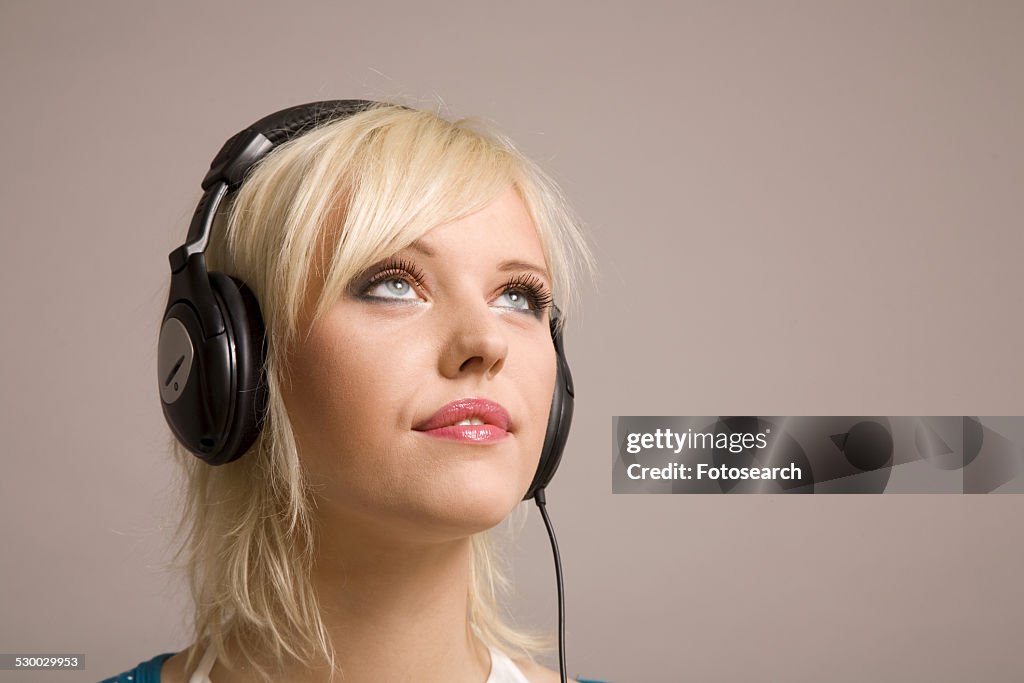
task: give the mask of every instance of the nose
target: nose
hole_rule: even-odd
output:
[[[508,341],[500,327],[500,315],[495,313],[488,305],[482,303],[471,307],[461,307],[457,310],[449,311],[450,322],[446,346],[441,352],[440,369],[443,376],[453,379],[466,374],[478,374],[490,379],[501,371],[508,353]]]

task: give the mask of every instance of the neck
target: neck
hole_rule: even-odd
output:
[[[338,673],[335,682],[354,683],[411,680],[433,683],[482,683],[489,676],[490,656],[485,645],[474,636],[468,621],[471,543],[468,537],[427,542],[402,540],[394,535],[364,526],[348,527],[357,531],[322,535],[312,576],[319,600],[323,622],[334,646]],[[327,665],[313,669],[296,664],[285,664],[280,680],[298,683],[322,683],[332,679]],[[221,673],[219,665],[210,676],[215,683],[234,683],[230,673]]]

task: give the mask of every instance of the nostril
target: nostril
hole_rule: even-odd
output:
[[[488,366],[486,360],[481,356],[473,356],[462,363],[459,368],[460,372],[465,372],[473,370],[485,370],[492,374],[500,372],[503,367],[504,362],[504,358],[495,358]]]

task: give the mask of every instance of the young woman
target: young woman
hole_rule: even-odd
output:
[[[193,591],[195,643],[183,652],[162,654],[116,680],[172,683],[278,681],[533,683],[559,680],[559,674],[532,662],[542,642],[504,622],[498,598],[503,583],[490,533],[553,475],[571,416],[571,383],[559,351],[561,323],[554,302],[566,307],[590,258],[576,220],[553,183],[505,139],[462,121],[452,123],[428,111],[357,101],[307,104],[265,118],[227,143],[208,174],[187,245],[171,254],[175,279],[161,336],[161,396],[186,484],[181,554]],[[216,305],[236,312],[245,322],[175,307],[176,295],[206,278],[183,274],[203,256]],[[203,338],[224,330],[227,351],[209,350]],[[241,402],[220,411],[218,390]],[[224,363],[227,390],[218,389],[217,364]],[[206,375],[189,383],[193,366]]]

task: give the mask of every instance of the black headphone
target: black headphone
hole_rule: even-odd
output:
[[[172,278],[158,344],[158,378],[163,414],[176,438],[191,452],[210,465],[222,465],[238,459],[250,448],[261,430],[267,407],[267,385],[265,379],[266,337],[260,307],[253,293],[242,281],[223,273],[206,271],[205,253],[215,216],[226,195],[239,187],[248,172],[275,147],[327,122],[343,119],[382,104],[363,100],[335,100],[295,106],[266,116],[229,139],[216,155],[201,185],[204,193],[193,216],[185,243],[169,254]],[[568,436],[574,408],[574,387],[563,347],[558,308],[552,305],[550,329],[557,357],[557,378],[539,466],[524,500],[540,495],[556,471]]]

